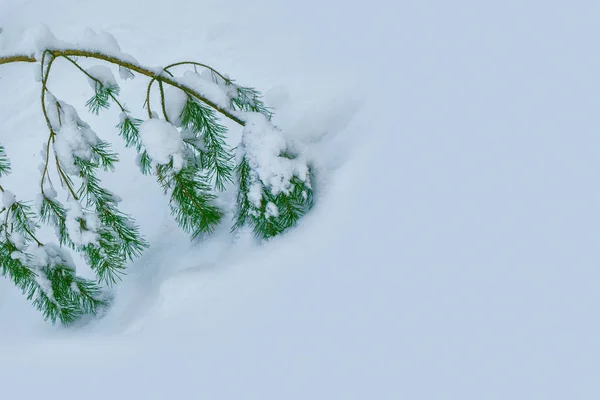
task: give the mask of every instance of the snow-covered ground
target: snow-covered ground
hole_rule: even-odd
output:
[[[204,62],[264,91],[285,134],[307,144],[320,168],[316,206],[297,228],[268,243],[258,244],[247,235],[231,237],[228,225],[203,243],[190,243],[169,216],[167,202],[153,180],[138,173],[131,153],[125,152],[116,174],[104,180],[123,200],[123,209],[135,217],[152,246],[131,267],[116,292],[115,305],[103,319],[69,329],[49,326],[10,283],[0,279],[0,398],[95,399],[599,399],[600,325],[597,321],[600,274],[600,166],[599,160],[600,60],[597,45],[600,4],[596,1],[413,1],[181,1],[162,2],[1,0],[0,37],[44,23],[60,38],[75,42],[88,27],[109,32],[144,65],[157,66],[188,59]],[[46,136],[32,64],[0,66],[0,142],[7,148],[15,173],[2,182],[20,196],[35,198],[40,148]],[[56,67],[51,85],[62,96],[82,106],[89,95],[89,85],[65,63]],[[119,114],[114,109],[97,118],[85,116],[103,138],[121,146],[114,126]],[[140,76],[122,86],[127,104],[140,110],[146,81]],[[239,129],[232,125],[231,136],[239,139]]]

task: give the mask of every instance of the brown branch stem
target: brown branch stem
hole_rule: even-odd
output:
[[[218,105],[193,89],[179,82],[172,77],[165,76],[152,70],[132,62],[123,60],[117,57],[98,52],[75,49],[67,49],[65,50],[47,50],[48,53],[52,55],[54,59],[61,56],[66,57],[72,56],[98,59],[124,67],[146,76],[165,83],[189,93],[191,93],[197,98],[217,111],[228,118],[245,127],[246,122],[229,110]],[[35,57],[28,55],[15,55],[6,57],[0,57],[0,65],[15,62],[35,62],[39,61]]]

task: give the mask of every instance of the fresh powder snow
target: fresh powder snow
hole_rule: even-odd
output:
[[[81,119],[64,106],[72,124],[59,131],[55,102],[48,115],[62,145],[49,149],[63,157],[75,151],[87,158],[92,130],[121,155],[114,173],[101,173],[102,184],[122,197],[121,210],[135,218],[150,246],[111,290],[115,300],[102,318],[85,320],[70,328],[49,325],[8,279],[0,279],[0,399],[288,399],[595,400],[599,398],[600,326],[597,321],[600,223],[598,95],[600,1],[586,0],[571,2],[526,1],[301,1],[260,0],[140,2],[108,0],[98,3],[78,1],[4,0],[0,3],[0,55],[28,54],[38,56],[46,48],[83,48],[136,61],[154,71],[178,61],[200,61],[263,93],[274,114],[275,130],[253,116],[244,128],[226,119],[228,146],[245,146],[254,159],[255,175],[275,190],[286,190],[285,178],[311,164],[316,207],[293,229],[265,243],[255,239],[249,229],[232,234],[228,222],[217,228],[212,236],[191,242],[175,223],[156,177],[139,174],[135,149],[126,148],[116,129],[120,111],[115,105],[95,116],[84,105],[93,94],[85,76],[65,60],[56,59],[48,85],[54,99],[72,105]],[[0,64],[0,141],[11,161],[12,174],[2,178],[3,204],[10,203],[6,190],[17,194],[18,201],[35,200],[40,191],[39,148],[50,134],[40,106],[40,63]],[[146,148],[156,164],[174,162],[181,156],[182,133],[162,120],[142,124]],[[119,70],[120,98],[135,118],[148,118],[143,106],[149,79],[129,70]],[[36,231],[45,247],[35,254],[41,261],[62,259],[47,246],[57,241],[51,227]],[[74,256],[71,264],[81,276],[94,277],[84,261]],[[169,117],[181,110],[183,96],[175,91]],[[280,160],[280,150],[302,155],[298,162]],[[159,111],[160,93],[155,84],[150,101]],[[78,58],[85,70],[106,63]],[[177,79],[195,68],[182,66],[172,70]],[[66,205],[58,175],[51,182]],[[38,244],[12,237],[31,252]],[[38,281],[52,294],[41,273]],[[223,195],[234,202],[234,191]]]

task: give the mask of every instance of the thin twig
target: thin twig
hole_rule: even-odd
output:
[[[96,78],[90,74],[84,69],[74,60],[67,56],[61,56],[65,59],[69,61],[83,73],[89,78],[101,86],[104,86],[101,81]],[[126,112],[127,110],[126,109],[118,100],[113,94],[109,92],[108,94],[121,110],[122,112]]]
[[[230,83],[234,82],[232,80],[226,77],[213,68],[205,64],[189,61],[184,61],[182,62],[174,63],[167,66],[163,69],[166,71],[171,68],[176,67],[182,65],[190,65],[199,66],[207,69],[211,71],[220,77],[225,81],[229,83]]]
[[[55,134],[52,127],[47,111],[45,104],[45,97],[47,90],[47,83],[49,76],[51,66],[54,60],[54,57],[49,61],[45,71],[44,72],[44,67],[46,55],[50,51],[44,51],[42,57],[41,67],[42,71],[42,84],[41,103],[43,114],[45,118],[49,131],[49,135],[46,148],[46,156],[44,169],[42,175],[40,182],[40,188],[41,192],[45,197],[44,188],[44,184],[48,171],[50,144]],[[57,102],[57,111],[59,115],[59,121],[60,119],[60,112],[58,109],[59,106]]]
[[[70,179],[63,170],[61,166],[57,156],[55,155],[56,164],[57,170],[63,182],[64,182],[73,198],[78,201],[79,199],[75,192],[70,183]]]
[[[161,104],[164,117],[167,122],[170,122],[168,117],[167,114],[166,107],[165,94],[163,85],[162,81],[159,80],[158,83],[159,83],[159,87],[161,100]]]
[[[149,118],[152,119],[152,113],[150,105],[150,99],[151,89],[152,85],[155,80],[154,78],[152,79],[151,79],[147,87],[146,98],[145,105],[147,109],[148,115]]]

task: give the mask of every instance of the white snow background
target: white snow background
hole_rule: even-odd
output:
[[[0,0],[0,44],[44,23],[62,40],[77,41],[88,27],[115,35],[122,49],[144,65],[155,67],[182,60],[202,61],[263,92],[276,113],[275,122],[287,136],[306,145],[319,168],[316,207],[295,229],[266,244],[257,243],[245,233],[232,238],[226,224],[209,240],[192,244],[170,218],[166,201],[154,179],[140,175],[131,152],[123,152],[116,174],[103,176],[105,184],[123,199],[122,209],[134,216],[151,245],[116,290],[115,304],[105,318],[68,329],[52,327],[6,279],[0,279],[0,399],[596,399],[600,398],[599,248],[600,238],[600,53],[598,49],[600,6],[598,1],[344,1],[223,0],[183,1]],[[0,66],[0,142],[6,146],[14,172],[2,183],[20,198],[35,199],[41,145],[46,139],[34,64]],[[92,92],[84,77],[65,62],[56,62],[50,84],[57,95],[75,105],[97,133],[121,150],[123,146],[115,128],[119,116],[115,108],[94,118],[82,107]],[[122,83],[122,98],[139,116],[147,80],[140,76]],[[229,123],[233,143],[242,130]]]

